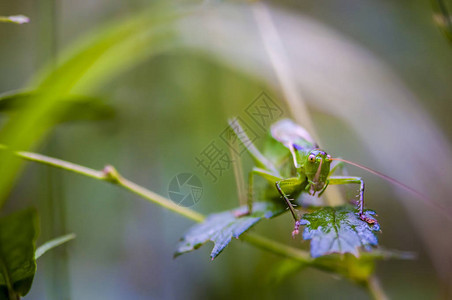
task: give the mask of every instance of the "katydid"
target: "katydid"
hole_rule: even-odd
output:
[[[291,201],[297,197],[303,192],[313,195],[321,196],[328,185],[355,184],[359,185],[358,212],[360,219],[368,223],[374,223],[375,219],[370,219],[363,213],[364,203],[364,191],[365,185],[362,177],[346,176],[336,176],[332,175],[343,161],[332,167],[332,161],[340,159],[334,159],[324,151],[319,148],[317,144],[306,130],[289,119],[283,119],[272,125],[270,130],[271,138],[263,154],[253,145],[237,120],[230,120],[229,125],[248,151],[256,165],[249,174],[248,183],[248,212],[242,215],[248,214],[252,211],[254,178],[255,174],[265,178],[279,193],[285,201],[295,221],[295,225],[292,234],[294,236],[299,233],[300,218]]]

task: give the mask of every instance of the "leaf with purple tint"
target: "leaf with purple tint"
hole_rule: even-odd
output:
[[[365,210],[364,215],[376,223],[370,224],[360,219],[358,213],[354,207],[346,205],[338,207],[324,207],[312,213],[305,214],[301,220],[301,224],[306,226],[303,233],[304,240],[311,240],[311,256],[315,258],[333,253],[337,253],[341,254],[350,253],[358,257],[359,255],[359,249],[369,250],[378,245],[378,240],[376,234],[380,229],[379,225],[374,216],[376,212],[369,210]]]
[[[214,247],[211,253],[212,260],[229,244],[233,237],[238,238],[242,234],[264,218],[271,218],[285,211],[285,207],[282,202],[255,202],[253,206],[253,212],[249,215],[239,217],[235,217],[246,212],[247,207],[243,206],[234,210],[209,215],[203,223],[197,224],[190,228],[186,234],[182,238],[174,255],[177,256],[197,249],[207,242],[210,241],[214,242]]]

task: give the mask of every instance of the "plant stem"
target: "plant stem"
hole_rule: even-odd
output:
[[[163,197],[122,177],[112,166],[107,166],[101,171],[96,170],[51,157],[29,152],[13,152],[18,156],[27,160],[40,163],[62,169],[96,179],[109,182],[119,186],[132,192],[150,201],[197,222],[201,222],[204,220],[204,216],[190,209],[180,206],[179,206],[170,200]]]
[[[113,166],[106,166],[102,171],[96,170],[62,160],[34,153],[17,151],[12,153],[20,158],[65,170],[95,179],[109,182],[136,194],[145,199],[168,209],[178,214],[197,222],[202,222],[205,218],[202,214],[185,207],[179,206],[170,200],[143,187],[121,176]],[[274,253],[283,256],[295,259],[299,261],[308,263],[312,260],[307,252],[287,246],[255,234],[244,234],[241,239],[257,247]],[[5,146],[0,145],[0,149],[5,149]]]
[[[267,5],[258,1],[251,5],[251,9],[255,20],[270,62],[272,66],[284,96],[283,98],[292,113],[292,118],[299,124],[303,125],[320,145],[322,144],[320,139],[316,131],[303,97],[300,92],[297,86],[291,64],[286,51],[283,41],[272,17],[271,12]],[[330,186],[325,192],[325,198],[329,206],[337,206],[346,203],[339,191],[338,187]]]
[[[368,280],[367,284],[367,288],[372,297],[376,300],[387,300],[388,298],[383,289],[378,279],[375,275],[372,275]]]
[[[202,214],[185,207],[179,206],[170,200],[143,187],[121,176],[113,166],[106,166],[102,171],[96,170],[62,160],[35,153],[18,151],[11,153],[23,159],[65,170],[95,179],[111,183],[138,195],[143,198],[149,201],[159,205],[187,218],[197,222],[202,222],[205,218]],[[312,264],[313,260],[310,256],[308,252],[285,245],[256,234],[247,233],[241,236],[240,239],[249,243],[258,248],[307,264]],[[371,296],[376,300],[384,300],[388,299],[383,290],[378,280],[375,276],[371,276],[367,282],[366,287]],[[6,146],[0,145],[0,150],[6,150]]]
[[[300,262],[307,263],[311,263],[312,259],[309,254],[305,251],[301,250],[291,247],[287,246],[256,234],[246,234],[242,236],[241,235],[241,239],[257,247],[274,253],[288,258],[291,258]]]
[[[177,213],[197,222],[201,222],[206,218],[202,214],[185,207],[180,206],[176,204],[170,200],[144,188],[126,179],[122,178],[118,185],[138,195],[172,211]]]
[[[10,280],[10,275],[7,267],[3,260],[0,259],[0,274],[1,274],[5,275],[3,276],[7,287],[8,295],[8,300],[15,300],[20,299],[20,297],[15,291],[12,286],[12,284]]]
[[[202,222],[205,218],[202,214],[185,207],[179,206],[170,200],[143,187],[121,176],[113,166],[106,166],[102,171],[96,170],[62,160],[35,153],[18,151],[12,153],[20,158],[65,170],[99,180],[111,183],[138,195],[143,198],[149,201],[159,205],[187,218],[197,222]],[[302,263],[311,264],[313,261],[308,252],[285,245],[255,234],[243,234],[240,239],[249,243],[256,247],[284,257],[290,258]],[[384,300],[388,299],[383,290],[377,278],[373,276],[368,279],[366,287],[371,296],[376,300]],[[6,149],[6,146],[0,145],[0,149]]]

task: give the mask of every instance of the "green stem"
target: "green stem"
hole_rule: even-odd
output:
[[[168,209],[178,214],[197,222],[202,222],[205,218],[202,214],[185,207],[179,206],[170,200],[147,189],[119,175],[115,168],[111,166],[107,166],[101,171],[92,169],[69,162],[35,153],[18,151],[20,152],[13,152],[13,154],[23,159],[47,165],[75,173],[95,179],[109,182],[136,194],[145,199]],[[312,260],[307,252],[284,245],[255,234],[246,234],[241,237],[241,239],[257,247],[274,253],[283,256],[295,259],[301,262],[309,262]],[[0,145],[0,149],[5,149],[5,146]]]
[[[372,275],[368,280],[367,284],[367,288],[371,296],[376,300],[387,300],[388,298],[383,289],[378,279],[375,275]]]
[[[204,216],[192,210],[185,207],[179,206],[170,200],[159,195],[120,176],[116,170],[111,166],[107,166],[101,171],[96,170],[51,157],[29,152],[13,152],[18,156],[24,159],[62,169],[99,180],[106,181],[119,186],[132,192],[150,201],[197,222],[201,222],[204,220]]]
[[[313,261],[308,252],[291,247],[282,244],[256,234],[247,234],[242,236],[241,235],[241,239],[257,247],[285,257],[293,259],[300,262],[307,263]]]
[[[8,292],[8,299],[10,300],[14,300],[19,299],[19,295],[15,292],[13,288],[10,280],[10,276],[8,268],[7,269],[6,265],[3,260],[0,259],[0,274],[3,274],[4,280],[5,280]]]
[[[283,99],[286,103],[292,116],[297,123],[302,125],[312,134],[314,138],[320,145],[322,144],[312,121],[304,99],[297,86],[291,62],[287,59],[286,50],[283,41],[273,19],[270,8],[265,3],[257,1],[251,5],[251,9],[266,51],[269,59],[279,83],[284,96]],[[330,186],[325,192],[325,197],[326,201],[329,206],[337,206],[346,203],[339,191],[338,187]]]
[[[205,218],[202,214],[185,207],[179,206],[170,200],[143,187],[121,176],[113,166],[107,166],[101,171],[92,169],[69,162],[35,153],[18,151],[12,153],[20,158],[65,170],[95,179],[111,183],[138,195],[145,199],[168,209],[178,214],[197,222],[202,222]],[[241,240],[245,241],[256,247],[300,262],[309,264],[313,261],[308,252],[291,247],[282,244],[256,234],[245,234],[241,236]],[[366,286],[372,297],[377,300],[383,300],[388,299],[375,276],[369,278]],[[6,149],[4,145],[0,145],[0,149]]]
[[[107,166],[101,171],[92,169],[69,162],[35,153],[18,151],[20,152],[11,152],[15,155],[23,159],[65,170],[95,179],[111,183],[138,195],[145,199],[168,209],[178,214],[197,222],[202,222],[205,218],[202,214],[185,207],[179,206],[170,200],[143,187],[121,176],[113,166]],[[245,234],[241,236],[241,240],[245,241],[258,248],[310,265],[313,261],[308,252],[287,246],[256,234]],[[366,287],[373,298],[377,300],[383,300],[388,299],[375,276],[371,276],[367,282]],[[0,149],[6,149],[4,145],[0,145]]]

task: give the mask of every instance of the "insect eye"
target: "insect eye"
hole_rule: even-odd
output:
[[[312,155],[309,155],[308,160],[311,162],[315,162],[316,160],[316,156],[314,154],[310,154]]]
[[[332,159],[333,158],[329,155],[326,156],[326,157],[328,161],[331,161]]]

